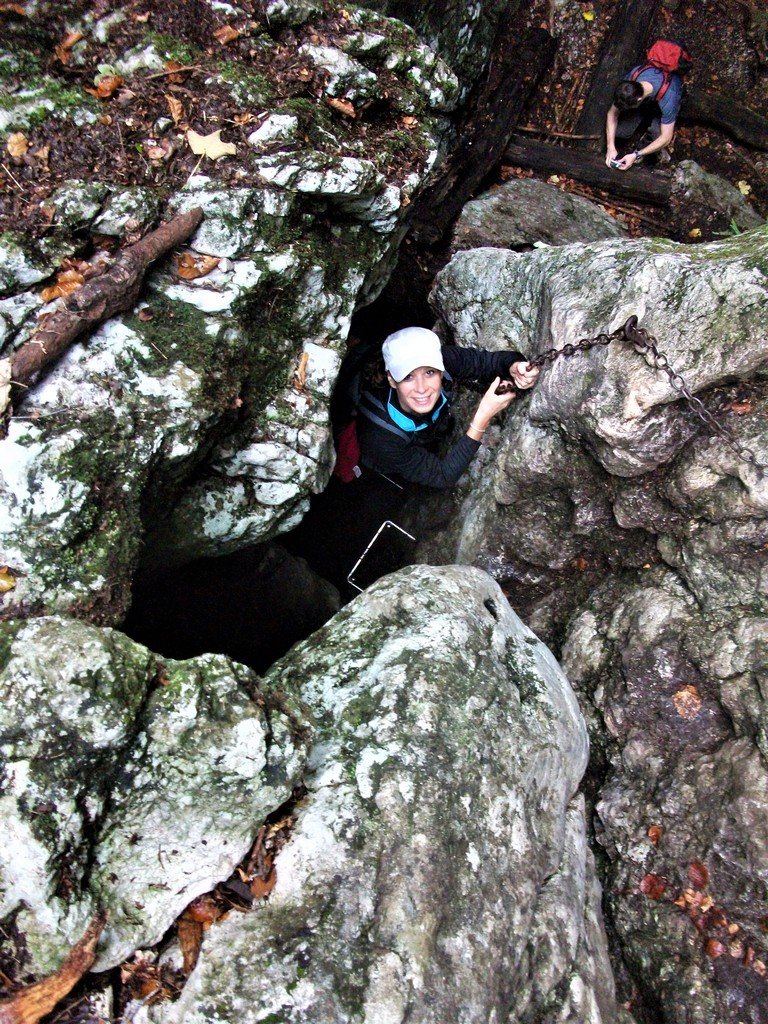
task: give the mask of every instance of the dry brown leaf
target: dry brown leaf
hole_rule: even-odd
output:
[[[717,958],[723,955],[727,952],[725,945],[719,941],[713,938],[707,940],[705,946],[705,950],[708,956],[712,958]]]
[[[22,4],[14,3],[0,3],[0,12],[12,12],[25,17],[29,17],[29,13]]]
[[[309,358],[309,353],[305,351],[302,353],[297,370],[294,377],[293,388],[299,391],[304,391],[306,387],[306,374]]]
[[[84,90],[88,93],[95,96],[100,99],[106,99],[111,97],[119,87],[123,85],[124,81],[123,77],[118,75],[105,75],[99,79],[95,89],[87,88]]]
[[[404,116],[402,119],[402,124],[411,131],[418,126],[419,122],[417,118],[412,116]]]
[[[178,124],[182,118],[184,113],[183,106],[180,100],[168,94],[164,94],[174,123]]]
[[[709,875],[708,870],[702,861],[696,860],[689,864],[687,874],[692,886],[698,890],[703,890],[709,882]]]
[[[50,286],[42,291],[41,297],[45,303],[49,303],[60,297],[68,296],[81,287],[85,281],[84,275],[79,270],[64,270],[58,274],[54,285]]]
[[[250,883],[250,888],[251,892],[255,898],[264,898],[269,895],[274,888],[277,878],[277,873],[273,869],[265,880],[259,877],[253,879]]]
[[[45,167],[47,167],[51,148],[49,144],[38,148],[30,154],[31,156]]]
[[[649,827],[647,833],[649,839],[654,846],[657,846],[663,834],[663,830],[661,826],[654,824]]]
[[[139,320],[143,322],[148,322],[154,319],[154,311],[148,307],[144,307],[138,311],[137,315]]]
[[[14,132],[9,135],[6,144],[6,148],[10,156],[14,158],[22,158],[29,148],[29,142],[22,132]]]
[[[106,921],[106,915],[101,913],[94,917],[82,937],[73,947],[59,970],[47,978],[20,990],[8,998],[0,1001],[0,1024],[35,1024],[52,1011],[59,1002],[64,999],[93,964],[97,942]]]
[[[212,33],[214,37],[221,45],[225,45],[240,37],[240,31],[229,25],[224,25]]]
[[[132,16],[135,21],[141,23],[145,23],[149,20],[151,16],[151,12],[146,12],[144,13],[137,13]]]
[[[60,44],[64,49],[71,50],[77,42],[84,38],[84,34],[79,31],[70,31],[65,37]]]
[[[727,407],[728,411],[733,412],[738,415],[742,415],[753,412],[755,407],[754,402],[750,400],[745,400],[740,402],[733,402]]]
[[[666,890],[667,884],[665,879],[658,875],[649,873],[645,875],[640,884],[640,891],[645,895],[652,899],[656,900],[660,899]]]
[[[222,909],[209,892],[196,898],[185,910],[184,916],[207,927],[221,917],[223,913]]]
[[[186,134],[187,140],[194,154],[206,156],[215,161],[224,156],[236,154],[237,150],[234,144],[221,142],[221,129],[204,136],[190,129]]]
[[[353,104],[348,101],[334,97],[326,97],[326,102],[329,107],[353,119],[357,117],[357,112]]]
[[[186,280],[190,280],[205,276],[211,272],[220,263],[220,258],[209,256],[199,256],[195,257],[187,253],[178,258],[176,272],[179,277]]]
[[[9,592],[16,587],[16,577],[7,566],[0,566],[0,594]],[[2,379],[0,379],[0,407],[2,407]],[[5,360],[2,362],[8,362],[10,371],[10,360]]]
[[[695,719],[701,710],[702,702],[698,689],[691,684],[687,684],[674,694],[672,699],[676,710],[679,716],[685,719],[690,720]]]
[[[203,924],[184,915],[179,920],[177,926],[177,933],[180,947],[183,957],[182,971],[187,976],[191,973],[197,962],[201,948],[203,933]]]

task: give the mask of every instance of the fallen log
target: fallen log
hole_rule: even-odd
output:
[[[737,140],[753,148],[764,151],[768,150],[768,119],[758,114],[727,96],[690,88],[685,91],[679,115],[680,120],[709,125],[725,132]]]
[[[632,67],[642,62],[649,42],[648,28],[660,8],[660,0],[621,0],[615,8],[609,28],[604,38],[588,95],[574,130],[580,134],[603,136],[607,111],[611,105],[616,85]]]
[[[614,196],[639,200],[657,206],[664,206],[670,201],[672,178],[668,172],[635,167],[628,171],[621,171],[607,167],[601,155],[568,149],[550,143],[514,136],[505,150],[504,163],[550,174],[562,174],[585,184],[604,190]]]
[[[138,298],[146,269],[157,258],[186,239],[198,227],[203,215],[202,209],[196,208],[175,217],[120,253],[113,264],[101,274],[91,279],[66,299],[60,308],[42,318],[32,337],[11,356],[11,382],[14,389],[27,388],[47,365],[55,361],[77,337],[115,314],[131,308]]]
[[[516,37],[517,27],[514,19],[509,19],[495,44],[486,84],[469,120],[461,129],[459,145],[443,162],[426,188],[414,201],[410,221],[411,236],[421,243],[435,244],[443,237],[453,221],[484,179],[498,165],[510,137],[536,87],[552,64],[557,46],[556,40],[544,29],[533,29],[521,40]]]

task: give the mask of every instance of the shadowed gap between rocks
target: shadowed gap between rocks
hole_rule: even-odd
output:
[[[345,583],[349,567],[368,541],[365,524],[355,522],[354,511],[326,493],[312,496],[310,512],[299,527],[269,543],[253,545],[224,556],[203,558],[166,568],[158,567],[156,556],[152,568],[140,568],[133,585],[131,608],[121,628],[128,636],[166,658],[185,659],[205,653],[223,653],[262,673],[293,646],[327,622],[357,592]],[[355,315],[349,335],[375,348],[388,333],[408,324],[431,327],[435,321],[425,298],[437,266],[428,266],[428,258],[408,251],[381,298]],[[422,272],[414,287],[413,263],[420,257]],[[331,411],[344,404],[335,402]]]

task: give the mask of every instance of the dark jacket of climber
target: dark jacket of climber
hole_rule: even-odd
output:
[[[528,389],[535,383],[539,370],[529,365],[521,353],[514,351],[492,352],[441,345],[435,332],[419,327],[407,327],[389,336],[381,347],[388,383],[363,393],[358,406],[357,427],[363,472],[368,468],[400,482],[416,483],[434,488],[446,488],[455,485],[479,449],[484,432],[495,416],[509,406],[515,397],[515,389]],[[450,412],[453,384],[477,380],[486,389],[463,435],[443,456],[437,453],[439,441],[452,427]],[[515,386],[498,395],[497,390],[502,380],[512,381]]]

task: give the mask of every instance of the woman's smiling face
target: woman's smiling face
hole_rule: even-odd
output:
[[[438,370],[427,366],[414,369],[401,382],[396,382],[392,376],[388,373],[389,385],[396,390],[400,405],[403,410],[419,414],[425,414],[432,411],[441,395],[442,383],[442,373]]]

